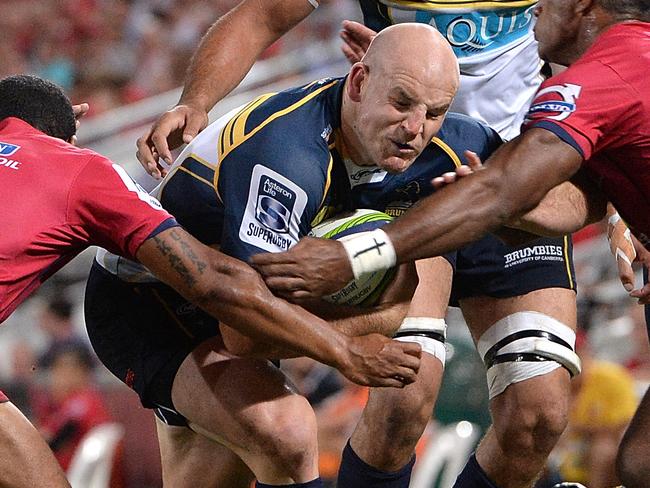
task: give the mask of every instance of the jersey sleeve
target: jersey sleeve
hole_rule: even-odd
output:
[[[619,77],[617,73],[608,66],[598,61],[592,61],[584,63],[577,63],[558,75],[546,80],[539,89],[526,117],[522,131],[535,127],[547,129],[578,151],[585,160],[589,159],[594,153],[616,140],[625,119],[638,110],[638,96],[630,86]]]
[[[173,217],[163,209],[159,202],[135,182],[122,167],[100,156],[96,155],[91,158],[74,181],[68,204],[68,220],[73,225],[79,225],[85,231],[89,244],[101,246],[112,252],[134,260],[135,255],[141,244],[149,238],[168,228],[178,225]]]
[[[310,230],[310,225],[322,201],[327,177],[327,170],[330,154],[326,147],[309,147],[308,143],[301,147],[297,144],[289,146],[267,139],[254,141],[242,150],[228,156],[220,166],[216,188],[224,206],[224,219],[221,240],[221,251],[245,261],[252,255],[261,252],[285,252]]]

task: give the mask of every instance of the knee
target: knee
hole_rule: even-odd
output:
[[[547,455],[553,448],[566,427],[568,419],[567,409],[564,402],[550,402],[537,403],[533,402],[525,405],[510,409],[500,414],[495,411],[495,428],[500,445],[505,452],[514,453],[519,453],[523,456],[529,456],[538,453]]]
[[[279,407],[267,412],[263,418],[258,419],[253,438],[259,454],[277,466],[291,470],[307,466],[314,463],[317,458],[317,430],[315,414],[305,398],[297,395],[293,395]]]
[[[616,472],[621,483],[627,488],[645,488],[650,486],[650,465],[647,459],[648,452],[650,448],[648,441],[639,437],[634,437],[628,432],[621,443],[616,460]]]

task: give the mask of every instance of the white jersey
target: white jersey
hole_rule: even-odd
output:
[[[535,18],[533,13],[537,0],[503,0],[481,1],[442,0],[434,1],[375,0],[360,0],[365,22],[369,27],[378,30],[395,23],[414,22],[426,23],[433,26],[448,40],[458,59],[461,73],[460,88],[450,109],[478,119],[493,127],[507,141],[518,134],[526,112],[543,78],[540,72],[542,66],[533,32]]]

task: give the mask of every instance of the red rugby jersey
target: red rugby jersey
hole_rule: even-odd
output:
[[[96,245],[133,259],[140,245],[158,232],[177,224],[156,200],[135,184],[121,167],[92,151],[78,148],[40,132],[21,120],[7,117],[0,122],[0,322],[6,319],[17,306],[46,279],[89,245]]]
[[[647,247],[650,243],[650,92],[647,79],[650,74],[650,23],[636,22],[623,22],[615,25],[602,33],[585,54],[565,71],[545,81],[538,92],[525,121],[524,128],[539,127],[547,129],[575,148],[584,158],[583,166],[600,186],[610,200],[614,204],[633,232]]]

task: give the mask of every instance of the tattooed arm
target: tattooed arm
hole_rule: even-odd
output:
[[[322,320],[298,306],[289,303],[272,295],[258,274],[247,264],[203,245],[179,226],[163,231],[140,246],[136,257],[161,280],[207,312],[247,335],[274,343],[337,368],[352,381],[373,386],[402,386],[413,381],[419,365],[419,347],[413,344],[395,342],[377,334],[351,338],[335,330]]]

